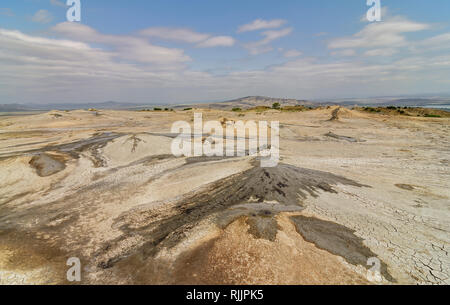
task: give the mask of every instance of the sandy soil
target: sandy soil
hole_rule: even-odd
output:
[[[214,110],[196,110],[203,113],[203,120],[231,120],[280,121],[280,164],[274,168],[261,168],[256,156],[226,158],[176,157],[171,154],[172,135],[170,131],[173,122],[181,120],[193,123],[193,111],[161,112],[102,111],[56,111],[28,116],[0,117],[0,284],[70,284],[66,279],[66,260],[71,257],[80,257],[82,265],[82,283],[105,284],[450,284],[450,119],[396,116],[332,107],[302,112],[281,112],[277,111],[236,113]],[[381,278],[374,279],[368,259],[374,257],[380,261]]]

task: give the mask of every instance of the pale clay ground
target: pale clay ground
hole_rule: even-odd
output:
[[[82,263],[82,283],[107,284],[362,284],[378,283],[367,279],[368,265],[351,263],[350,259],[326,247],[321,247],[299,233],[291,217],[301,215],[324,221],[324,225],[337,226],[352,236],[350,241],[342,237],[343,247],[360,247],[364,253],[372,253],[385,264],[391,278],[384,277],[381,283],[412,284],[450,284],[450,119],[393,117],[340,109],[338,121],[328,121],[334,108],[292,113],[267,112],[260,114],[248,112],[242,117],[230,112],[202,110],[204,121],[223,119],[280,121],[280,162],[300,168],[330,173],[358,183],[331,183],[333,193],[320,186],[298,201],[304,209],[289,207],[281,211],[278,202],[265,201],[259,204],[272,205],[277,212],[268,218],[258,218],[256,205],[236,217],[226,216],[237,208],[212,209],[201,207],[202,213],[196,213],[196,198],[219,192],[223,181],[231,181],[254,166],[250,156],[223,160],[200,160],[194,162],[171,155],[172,138],[168,136],[173,122],[183,120],[192,124],[193,112],[159,113],[155,112],[101,111],[97,113],[82,110],[67,112],[54,111],[43,114],[0,118],[0,284],[66,284],[66,259],[79,256]],[[272,238],[258,237],[252,233],[251,219],[255,219],[264,234],[273,232]],[[78,145],[60,146],[102,135],[110,138],[94,143],[82,142]],[[353,142],[326,136],[328,132],[358,140]],[[220,198],[229,195],[226,187]]]

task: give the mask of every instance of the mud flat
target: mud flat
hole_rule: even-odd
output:
[[[66,283],[66,260],[71,257],[79,257],[82,264],[82,283],[105,284],[450,284],[450,169],[450,118],[404,117],[331,107],[303,112],[247,112],[240,114],[215,110],[201,110],[204,120],[259,120],[280,122],[280,163],[275,168],[262,168],[257,156],[247,154],[241,157],[174,157],[170,151],[174,135],[170,133],[172,123],[181,120],[192,122],[192,111],[160,112],[107,111],[78,111],[43,113],[25,117],[5,115],[0,123],[0,284]],[[373,279],[368,259],[379,261],[381,278]]]

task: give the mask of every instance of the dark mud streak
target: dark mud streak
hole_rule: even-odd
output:
[[[355,235],[355,231],[336,223],[322,220],[314,217],[298,216],[289,217],[295,225],[297,230],[306,241],[313,243],[319,248],[327,251],[335,255],[338,255],[342,257],[349,263],[353,265],[362,265],[368,269],[372,266],[367,266],[367,260],[372,257],[377,257],[377,255],[364,245],[363,239]],[[387,265],[383,262],[381,262],[381,273],[389,282],[395,282],[395,280],[389,273],[387,269]]]
[[[342,140],[353,143],[362,142],[366,142],[363,140],[359,140],[351,137],[338,135],[331,132],[325,134],[325,136],[333,138],[340,140]]]
[[[395,184],[395,186],[399,188],[404,190],[411,191],[415,189],[414,186],[407,184]]]
[[[22,147],[35,145],[42,144],[49,142],[50,141],[41,141],[39,142],[35,142],[20,144],[13,145],[5,147],[6,148],[17,148]]]
[[[186,158],[186,163],[189,164],[201,163],[210,162],[219,161],[236,158],[236,157],[219,156],[215,156],[211,157],[202,156],[200,157],[190,157]]]
[[[131,166],[141,165],[146,166],[151,166],[156,165],[161,161],[167,161],[172,160],[178,158],[174,156],[168,154],[164,154],[162,155],[155,155],[143,158],[125,165],[119,166],[112,168],[109,169],[104,172],[94,175],[93,180],[94,181],[101,179],[107,176],[115,173],[122,169],[127,168]],[[169,169],[171,170],[166,170],[152,178],[152,180],[155,180],[155,178],[159,178],[161,175],[174,170],[175,169]]]
[[[338,121],[339,119],[339,117],[340,107],[336,108],[335,110],[333,110],[331,118],[330,117],[329,121]]]
[[[54,151],[64,153],[66,153],[75,159],[79,159],[80,153],[86,150],[90,149],[94,158],[93,162],[96,167],[104,166],[103,161],[96,151],[100,148],[104,147],[107,143],[119,137],[123,136],[123,134],[117,133],[111,133],[106,133],[95,134],[90,138],[77,141],[69,143],[57,145],[51,145],[45,146],[41,148],[25,151],[18,152],[17,154],[4,156],[0,159],[6,159],[12,157],[24,155],[29,154],[33,155],[34,154],[44,153]]]
[[[71,143],[53,146],[49,146],[45,147],[46,150],[57,151],[65,152],[71,154],[72,158],[78,159],[81,152],[89,149],[91,152],[94,159],[93,163],[95,167],[104,167],[105,163],[102,157],[98,153],[98,149],[103,147],[107,145],[111,141],[124,135],[123,134],[117,133],[103,133],[99,134],[96,134],[92,137],[86,140],[82,140]]]
[[[133,135],[129,137],[126,141],[126,142],[128,141],[132,141],[133,143],[132,150],[131,148],[131,153],[133,153],[135,152],[137,148],[139,143],[142,142],[146,143],[147,142],[141,139],[135,135]]]
[[[147,241],[141,250],[145,258],[153,256],[165,247],[172,248],[185,238],[185,232],[194,227],[201,221],[211,215],[226,211],[233,206],[248,202],[252,199],[256,199],[261,205],[266,201],[277,201],[277,205],[297,208],[302,206],[301,200],[310,196],[317,197],[319,189],[328,192],[336,193],[331,186],[339,183],[360,187],[364,186],[352,180],[339,176],[330,173],[296,167],[291,165],[281,164],[273,168],[260,168],[256,162],[254,167],[242,173],[236,174],[225,179],[211,184],[208,191],[192,195],[175,204],[175,208],[169,212],[167,216],[161,218],[160,211],[146,210],[140,212],[139,219],[145,219],[146,223],[141,223],[137,229],[132,219],[136,215],[136,211],[124,215],[117,220],[117,224],[125,234],[119,240],[134,234],[141,234]],[[276,226],[276,221],[261,221],[258,215],[253,216],[247,211],[243,212],[249,216],[254,217],[250,221],[251,226],[250,231],[258,237],[272,239],[277,229],[268,226]],[[122,257],[116,257],[100,264],[100,267],[107,268],[111,267]],[[241,216],[238,212],[228,223]]]
[[[15,195],[11,197],[8,197],[4,196],[0,197],[0,215],[2,214],[2,210],[1,207],[4,205],[6,205],[11,202],[15,200],[19,199],[28,195],[32,193],[28,191],[29,192],[23,192]]]

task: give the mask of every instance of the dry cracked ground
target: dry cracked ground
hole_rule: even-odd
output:
[[[405,117],[365,113],[346,109],[323,108],[304,112],[286,113],[277,111],[234,113],[212,110],[201,110],[204,120],[230,120],[280,121],[280,163],[275,168],[262,168],[256,155],[237,157],[174,157],[170,151],[174,135],[170,133],[172,122],[182,120],[192,123],[194,112],[56,111],[28,116],[0,117],[0,284],[70,284],[66,278],[68,257],[81,258],[83,284],[450,284],[450,170],[450,119]],[[367,260],[378,260],[381,278],[374,277]]]

